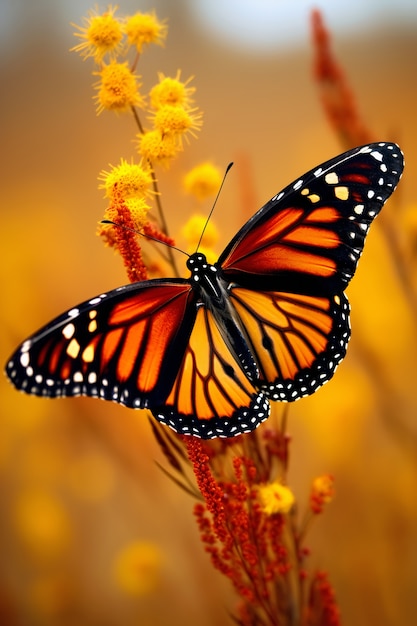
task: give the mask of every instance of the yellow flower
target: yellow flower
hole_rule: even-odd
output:
[[[184,178],[184,186],[186,191],[196,197],[197,199],[202,200],[210,196],[213,196],[219,189],[222,179],[222,175],[218,168],[208,161],[195,167],[186,174]]]
[[[204,248],[212,248],[216,245],[219,236],[218,231],[212,219],[207,224],[207,217],[199,214],[193,214],[188,220],[183,227],[181,233],[187,243],[187,248],[194,251],[200,240],[201,234],[204,232],[203,238],[201,243]]]
[[[97,112],[99,114],[105,109],[120,112],[128,111],[133,106],[143,106],[143,100],[139,92],[140,85],[137,80],[137,78],[128,67],[126,63],[117,63],[113,61],[107,65],[104,65],[100,72],[95,73],[100,76],[100,80],[96,85],[98,93],[95,97],[98,103]]]
[[[192,76],[184,82],[180,81],[180,70],[178,70],[175,78],[167,77],[160,73],[158,75],[159,79],[159,83],[150,90],[150,101],[153,108],[158,109],[165,105],[178,106],[186,108],[192,103],[191,96],[195,91],[195,88],[186,86],[192,80]]]
[[[125,200],[125,204],[129,210],[137,230],[141,230],[144,225],[148,220],[148,214],[150,207],[143,198],[132,197]]]
[[[182,148],[178,141],[171,135],[166,135],[162,136],[160,131],[154,130],[138,135],[139,143],[138,151],[142,157],[154,164],[167,165],[178,153]]]
[[[129,163],[122,158],[119,166],[113,166],[109,173],[103,170],[100,174],[98,179],[104,181],[98,187],[105,189],[105,196],[111,200],[118,199],[125,199],[136,197],[142,197],[150,193],[150,188],[152,184],[152,175],[150,170],[140,164]]]
[[[196,137],[194,131],[199,130],[202,124],[201,113],[194,113],[198,109],[187,110],[181,107],[168,105],[164,105],[156,111],[152,118],[154,126],[163,135],[174,135],[179,138],[188,131],[192,136]]]
[[[271,515],[279,513],[285,514],[289,512],[295,501],[294,495],[290,489],[277,481],[258,487],[258,493],[264,513]]]
[[[136,541],[127,546],[118,554],[115,564],[115,577],[117,582],[121,589],[130,594],[135,595],[144,595],[149,593],[156,589],[159,583],[162,560],[162,555],[157,545],[147,542]]]
[[[316,478],[313,482],[310,494],[310,507],[313,512],[317,514],[322,512],[324,505],[330,503],[334,496],[334,478],[330,475],[323,475]]]
[[[167,35],[167,25],[163,22],[159,22],[154,12],[150,13],[138,13],[126,19],[124,29],[128,39],[129,44],[135,46],[139,53],[141,52],[144,46],[151,43],[154,43],[162,46]]]
[[[34,489],[21,492],[14,505],[14,518],[17,530],[26,547],[30,549],[33,555],[42,560],[60,556],[65,549],[69,547],[71,532],[70,521],[66,511],[59,501],[46,491]]]
[[[98,64],[108,52],[113,58],[120,50],[123,33],[121,23],[113,16],[117,8],[110,5],[107,11],[101,15],[97,15],[94,11],[90,11],[89,17],[84,18],[85,27],[71,24],[81,32],[73,34],[82,40],[79,44],[70,49],[72,51],[80,52],[83,58],[93,57]]]

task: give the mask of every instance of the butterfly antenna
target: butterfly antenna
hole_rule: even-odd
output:
[[[204,227],[200,236],[196,250],[198,251],[199,248],[201,244],[205,231],[210,220],[216,205],[226,179],[228,173],[233,165],[233,162],[230,162],[227,167],[226,169],[220,186],[213,204],[204,226]]]
[[[171,244],[161,240],[148,234],[138,231],[123,224],[117,223],[111,220],[104,219],[99,223],[105,224],[109,224],[123,229],[134,233],[154,242],[164,245],[169,248],[177,251],[189,257],[189,254],[183,250]]]

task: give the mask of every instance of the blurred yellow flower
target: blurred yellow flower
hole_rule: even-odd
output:
[[[201,243],[201,247],[212,248],[216,245],[219,236],[218,231],[212,219],[207,224],[207,217],[200,214],[193,214],[188,220],[182,228],[181,234],[187,243],[187,249],[195,250],[196,247],[204,230],[204,234]]]
[[[73,34],[82,40],[79,44],[70,49],[72,51],[79,52],[83,58],[93,57],[95,61],[99,63],[107,53],[113,57],[120,51],[123,34],[121,23],[114,17],[115,12],[118,8],[110,5],[105,13],[97,15],[95,11],[90,11],[89,16],[84,19],[85,26],[72,25],[80,31]]]
[[[219,189],[222,181],[222,175],[220,171],[216,166],[209,162],[205,162],[196,166],[185,175],[183,181],[185,189],[188,193],[194,195],[197,199],[202,200],[208,197],[215,195]]]
[[[146,167],[141,164],[129,163],[123,158],[118,166],[111,166],[111,171],[102,170],[98,179],[104,182],[99,185],[99,188],[105,189],[105,196],[111,200],[120,199],[124,200],[135,197],[139,198],[151,193],[152,177],[151,171]]]
[[[178,141],[171,135],[166,135],[162,136],[160,130],[152,130],[138,135],[139,145],[138,150],[141,156],[153,164],[157,164],[167,166],[170,162],[178,153],[182,148]]]
[[[34,556],[42,560],[60,556],[64,550],[69,547],[71,536],[71,524],[66,511],[60,501],[47,491],[39,489],[29,489],[20,493],[17,497],[12,510],[16,530],[24,544]]]
[[[334,477],[328,474],[317,477],[313,482],[310,494],[310,508],[315,513],[321,513],[325,505],[331,502],[334,496]]]
[[[163,45],[165,39],[167,35],[167,26],[165,22],[160,22],[157,18],[154,12],[150,13],[139,13],[127,18],[124,27],[128,40],[128,44],[135,46],[139,53],[141,52],[144,46],[151,43],[159,45]]]
[[[277,481],[258,487],[258,493],[264,514],[271,515],[279,513],[285,514],[290,511],[295,501],[295,498],[292,492],[289,488]]]
[[[95,86],[99,93],[94,97],[97,102],[97,114],[100,114],[104,109],[118,112],[123,112],[129,110],[134,106],[144,106],[143,100],[139,92],[140,85],[135,74],[131,71],[126,63],[119,63],[112,61],[108,65],[104,65],[100,71],[95,73],[100,76],[100,80]]]
[[[132,595],[145,595],[155,590],[158,586],[160,578],[162,562],[162,555],[160,550],[156,544],[150,542],[136,541],[123,548],[117,556],[115,563],[115,575],[116,581],[122,590]]]
[[[158,73],[159,83],[150,90],[150,102],[154,110],[166,105],[177,106],[188,108],[192,101],[191,96],[195,91],[195,87],[188,87],[187,85],[192,80],[192,76],[184,82],[180,81],[180,70],[178,70],[175,78],[167,77],[162,73]]]
[[[180,138],[187,132],[196,137],[195,132],[202,127],[201,113],[196,113],[197,109],[187,110],[181,107],[169,105],[164,105],[159,108],[152,117],[154,127],[160,131],[162,135],[173,135]]]

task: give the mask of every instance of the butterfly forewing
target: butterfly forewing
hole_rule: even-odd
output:
[[[87,395],[116,401],[133,408],[145,407],[149,404],[163,402],[168,394],[172,385],[193,324],[196,312],[193,291],[187,282],[147,281],[117,289],[86,302],[72,309],[41,330],[25,342],[12,357],[7,366],[7,373],[17,388],[36,395],[61,396]]]
[[[227,279],[252,288],[261,289],[278,289],[294,293],[317,295],[338,293],[344,289],[354,274],[370,224],[397,185],[403,169],[403,158],[400,150],[395,144],[381,143],[354,149],[321,165],[290,185],[258,211],[237,234],[220,257],[219,262]]]

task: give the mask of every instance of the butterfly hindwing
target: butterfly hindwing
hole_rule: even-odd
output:
[[[152,413],[160,421],[169,425],[182,434],[191,434],[206,438],[231,436],[252,430],[269,416],[269,403],[262,392],[249,380],[238,358],[231,352],[229,342],[225,340],[214,315],[207,307],[199,306],[197,313],[197,317],[176,378],[169,396],[162,406],[152,409]]]
[[[26,341],[9,360],[6,371],[16,387],[32,394],[51,397],[83,395],[113,400],[132,408],[141,408],[164,401],[170,390],[184,350],[193,326],[196,310],[194,293],[187,281],[161,280],[133,284],[114,290],[83,303],[57,318]]]
[[[312,393],[332,377],[339,362],[344,358],[350,335],[348,300],[343,293],[330,297],[308,296],[282,292],[260,292],[234,286],[231,290],[231,300],[236,310],[259,369],[258,385],[271,400],[293,401]]]
[[[388,143],[379,143],[357,148],[328,161],[315,168],[287,187],[264,206],[247,222],[232,240],[219,259],[219,263],[227,280],[256,289],[275,289],[309,295],[334,294],[343,291],[352,277],[363,248],[369,226],[397,185],[403,169],[403,156],[397,145]]]

